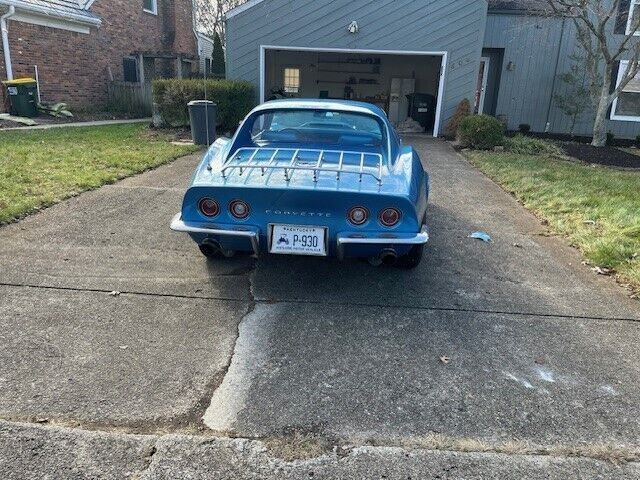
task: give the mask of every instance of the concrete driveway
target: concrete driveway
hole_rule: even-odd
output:
[[[442,142],[418,136],[405,138],[419,149],[433,179],[429,220],[433,237],[425,261],[414,271],[372,268],[365,263],[303,258],[241,257],[217,263],[207,262],[188,238],[167,230],[198,157],[186,157],[154,171],[81,195],[0,230],[0,478],[79,478],[507,478],[640,478],[640,306],[609,278],[594,276],[565,241],[548,236],[539,221]],[[467,237],[478,229],[493,235],[491,245]],[[617,465],[602,457],[635,460]]]

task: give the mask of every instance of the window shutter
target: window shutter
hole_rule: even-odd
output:
[[[138,82],[138,73],[137,62],[135,58],[125,57],[123,60],[123,77],[125,82]]]
[[[614,28],[614,34],[626,34],[627,25],[631,4],[631,0],[620,0],[618,11]]]
[[[613,64],[612,69],[612,73],[609,91],[610,94],[613,93],[617,86],[617,81],[619,73],[620,67],[620,62],[618,61]],[[613,105],[611,105],[607,112],[607,118],[609,119],[612,114],[612,109]],[[626,24],[625,27],[626,29]]]

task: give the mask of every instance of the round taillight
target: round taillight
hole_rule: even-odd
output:
[[[241,200],[234,200],[230,202],[229,207],[230,212],[235,218],[240,219],[244,219],[248,217],[250,213],[250,209],[249,205],[245,202]]]
[[[347,217],[350,223],[356,226],[360,226],[366,223],[369,217],[369,211],[364,207],[354,207],[349,210]]]
[[[214,217],[218,215],[220,211],[219,204],[214,200],[210,198],[202,198],[199,202],[198,206],[201,213],[208,217]]]
[[[381,224],[387,227],[392,227],[398,224],[401,218],[401,213],[398,209],[394,208],[387,208],[380,211],[379,215],[379,219]]]

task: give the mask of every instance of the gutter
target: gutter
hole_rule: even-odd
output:
[[[10,7],[17,7],[26,11],[38,13],[42,15],[71,20],[78,23],[93,26],[99,27],[102,23],[101,19],[97,18],[80,15],[73,13],[65,13],[63,14],[59,11],[51,8],[24,2],[20,0],[0,0],[0,5],[6,5]]]
[[[0,26],[2,42],[3,46],[4,60],[7,77],[7,80],[13,80],[13,75],[9,42],[8,33],[8,29],[7,20],[15,14],[15,6],[11,5],[7,13],[0,17]]]

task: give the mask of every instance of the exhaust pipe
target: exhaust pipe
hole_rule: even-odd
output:
[[[206,239],[203,241],[203,245],[206,245],[211,248],[214,254],[219,253],[226,258],[230,258],[235,255],[235,251],[226,249],[222,247],[220,243],[216,240],[210,239]]]
[[[396,264],[398,259],[398,256],[395,250],[390,248],[388,249],[384,249],[380,254],[379,258],[383,265],[392,266]]]

